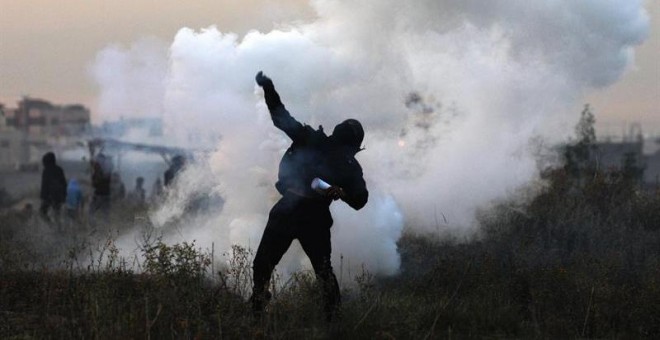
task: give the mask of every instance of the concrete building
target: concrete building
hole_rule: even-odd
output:
[[[636,158],[638,165],[644,166],[645,162],[645,158],[643,152],[643,142],[641,139],[634,141],[610,142],[601,142],[597,143],[596,157],[600,168],[605,170],[609,169],[620,168],[624,165],[625,159],[630,155]]]
[[[626,158],[633,156],[636,163],[636,165],[644,168],[644,174],[643,181],[645,186],[651,189],[657,189],[660,182],[660,149],[656,146],[660,145],[660,139],[643,139],[640,135],[634,138],[629,138],[618,141],[607,141],[597,143],[596,158],[600,168],[604,170],[621,169],[624,165]],[[649,150],[654,150],[653,153],[644,152]]]
[[[81,105],[56,105],[44,100],[24,97],[15,108],[9,108],[4,105],[0,104],[1,115],[0,120],[0,170],[31,170],[38,169],[41,157],[45,152],[71,143],[69,142],[89,133],[91,129],[90,122],[90,110]]]
[[[44,100],[25,97],[18,104],[18,108],[6,110],[6,124],[13,127],[18,130],[26,132],[31,136],[43,136],[47,138],[79,135],[88,132],[90,128],[90,110],[79,104],[69,105],[56,105]]]
[[[5,114],[6,108],[0,103],[0,170],[4,170],[15,169],[20,164],[28,161],[25,139],[26,138],[25,134],[7,125],[7,119]]]
[[[656,190],[660,189],[660,149],[654,153],[648,156],[647,156],[646,160],[645,179],[646,184],[656,189]],[[660,140],[658,142],[660,145]]]

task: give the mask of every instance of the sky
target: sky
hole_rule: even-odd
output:
[[[178,30],[184,27],[198,29],[216,25],[223,30],[244,34],[251,29],[270,30],[274,23],[313,17],[312,13],[303,0],[283,0],[276,6],[267,1],[253,0],[200,0],[190,1],[168,0],[142,0],[120,1],[92,0],[0,0],[0,101],[12,104],[23,95],[39,97],[60,103],[81,102],[94,109],[98,89],[88,71],[98,52],[111,45],[128,46],[139,39],[155,37],[165,42],[171,42]]]
[[[142,0],[120,1],[92,0],[0,0],[0,103],[13,107],[22,94],[42,98],[58,103],[83,103],[94,111],[98,109],[99,88],[90,75],[90,68],[98,53],[109,46],[127,46],[143,38],[157,38],[166,43],[171,42],[179,29],[186,26],[195,30],[215,25],[223,32],[235,32],[241,36],[254,29],[265,32],[279,26],[294,22],[308,22],[314,20],[316,14],[305,0],[266,1],[262,0],[200,0],[190,1],[168,0]],[[645,5],[651,19],[651,29],[647,40],[636,49],[636,63],[615,83],[606,88],[594,90],[583,98],[585,103],[590,103],[596,115],[600,134],[619,134],[630,122],[640,122],[650,131],[660,134],[660,26],[656,23],[660,15],[660,1],[648,0]]]

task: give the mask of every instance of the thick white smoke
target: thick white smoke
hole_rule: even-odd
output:
[[[98,53],[95,61],[90,70],[92,75],[100,86],[99,109],[101,116],[104,120],[116,120],[121,118],[160,117],[163,111],[163,96],[165,89],[164,76],[167,72],[167,44],[154,38],[143,38],[132,45],[127,51],[118,46],[111,46]]]
[[[566,137],[576,117],[576,106],[585,91],[614,83],[633,60],[633,47],[642,42],[648,30],[648,19],[641,0],[558,0],[536,1],[519,0],[317,1],[311,2],[318,14],[317,21],[264,33],[253,31],[243,37],[221,32],[215,27],[197,30],[182,27],[166,53],[156,56],[137,47],[127,51],[114,48],[101,52],[94,67],[104,100],[109,101],[101,109],[116,107],[127,113],[137,98],[148,98],[149,107],[162,107],[166,135],[184,144],[220,134],[216,152],[206,162],[183,174],[179,187],[191,193],[201,189],[220,192],[226,200],[223,210],[184,229],[180,235],[208,245],[211,241],[224,252],[235,242],[256,249],[269,209],[278,197],[273,187],[279,159],[289,143],[285,135],[273,127],[253,75],[261,69],[271,77],[291,114],[314,127],[322,124],[329,134],[336,123],[355,117],[364,124],[366,150],[358,154],[371,194],[369,205],[357,213],[338,203],[333,204],[333,260],[355,273],[362,264],[372,272],[387,274],[396,272],[400,263],[395,245],[404,227],[429,231],[471,227],[475,209],[506,195],[538,175],[529,140],[541,136],[552,142]],[[177,216],[185,195],[170,200],[154,216],[154,221],[161,224]],[[280,270],[296,270],[305,263],[298,248],[284,260]],[[143,90],[130,85],[146,75],[155,82]],[[127,64],[124,60],[151,59],[156,67],[139,63]]]

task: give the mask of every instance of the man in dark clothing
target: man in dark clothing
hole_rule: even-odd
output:
[[[357,120],[349,119],[336,126],[331,136],[326,136],[321,126],[318,130],[302,124],[293,118],[283,105],[271,79],[259,72],[256,77],[257,84],[263,88],[266,102],[275,126],[283,131],[291,138],[293,143],[281,160],[276,188],[283,197],[277,202],[270,212],[268,221],[253,263],[254,287],[251,299],[253,310],[256,314],[260,314],[270,298],[267,288],[274,267],[281,259],[294,239],[298,239],[303,249],[309,258],[323,289],[326,316],[331,319],[340,303],[340,294],[338,284],[331,265],[331,253],[330,230],[333,222],[329,209],[330,202],[339,198],[358,211],[365,205],[368,199],[368,193],[360,165],[354,157],[360,149],[364,134],[361,124]],[[312,189],[311,184],[316,177],[332,185],[322,193]]]
[[[49,221],[48,214],[49,209],[52,207],[58,221],[60,209],[66,198],[67,183],[62,168],[56,164],[56,158],[53,152],[47,152],[42,158],[42,163],[44,167],[42,174],[40,198],[42,202],[41,203],[40,212],[43,218]]]
[[[177,175],[183,168],[185,164],[185,158],[181,155],[177,155],[172,158],[171,164],[164,174],[164,185],[167,187],[171,185]]]
[[[125,185],[123,181],[119,172],[113,172],[111,176],[110,189],[110,193],[111,201],[115,202],[120,201],[124,199],[126,195],[126,190]]]
[[[146,196],[146,192],[144,188],[143,189],[144,179],[143,177],[137,177],[136,180],[135,184],[135,188],[133,190],[129,195],[130,200],[134,204],[141,204],[145,203]]]
[[[92,161],[92,185],[94,189],[94,193],[90,208],[92,213],[102,213],[106,218],[110,208],[111,180],[113,167],[111,159],[102,153],[99,153],[94,161]]]

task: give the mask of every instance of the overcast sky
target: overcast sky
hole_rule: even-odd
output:
[[[95,110],[98,90],[87,70],[99,51],[111,44],[128,45],[143,37],[156,37],[170,43],[180,27],[187,27],[197,29],[215,25],[222,31],[243,34],[252,28],[267,32],[277,23],[314,20],[314,13],[304,0],[289,0],[274,2],[263,0],[135,0],[127,1],[87,0],[0,0],[0,102],[13,107],[22,94],[43,98],[58,103],[83,103]],[[646,3],[651,19],[651,32],[646,42],[636,50],[637,62],[618,83],[589,95],[583,100],[592,104],[601,130],[619,133],[626,122],[641,122],[656,132],[660,132],[660,30],[657,21],[660,16],[660,1],[651,0]]]

